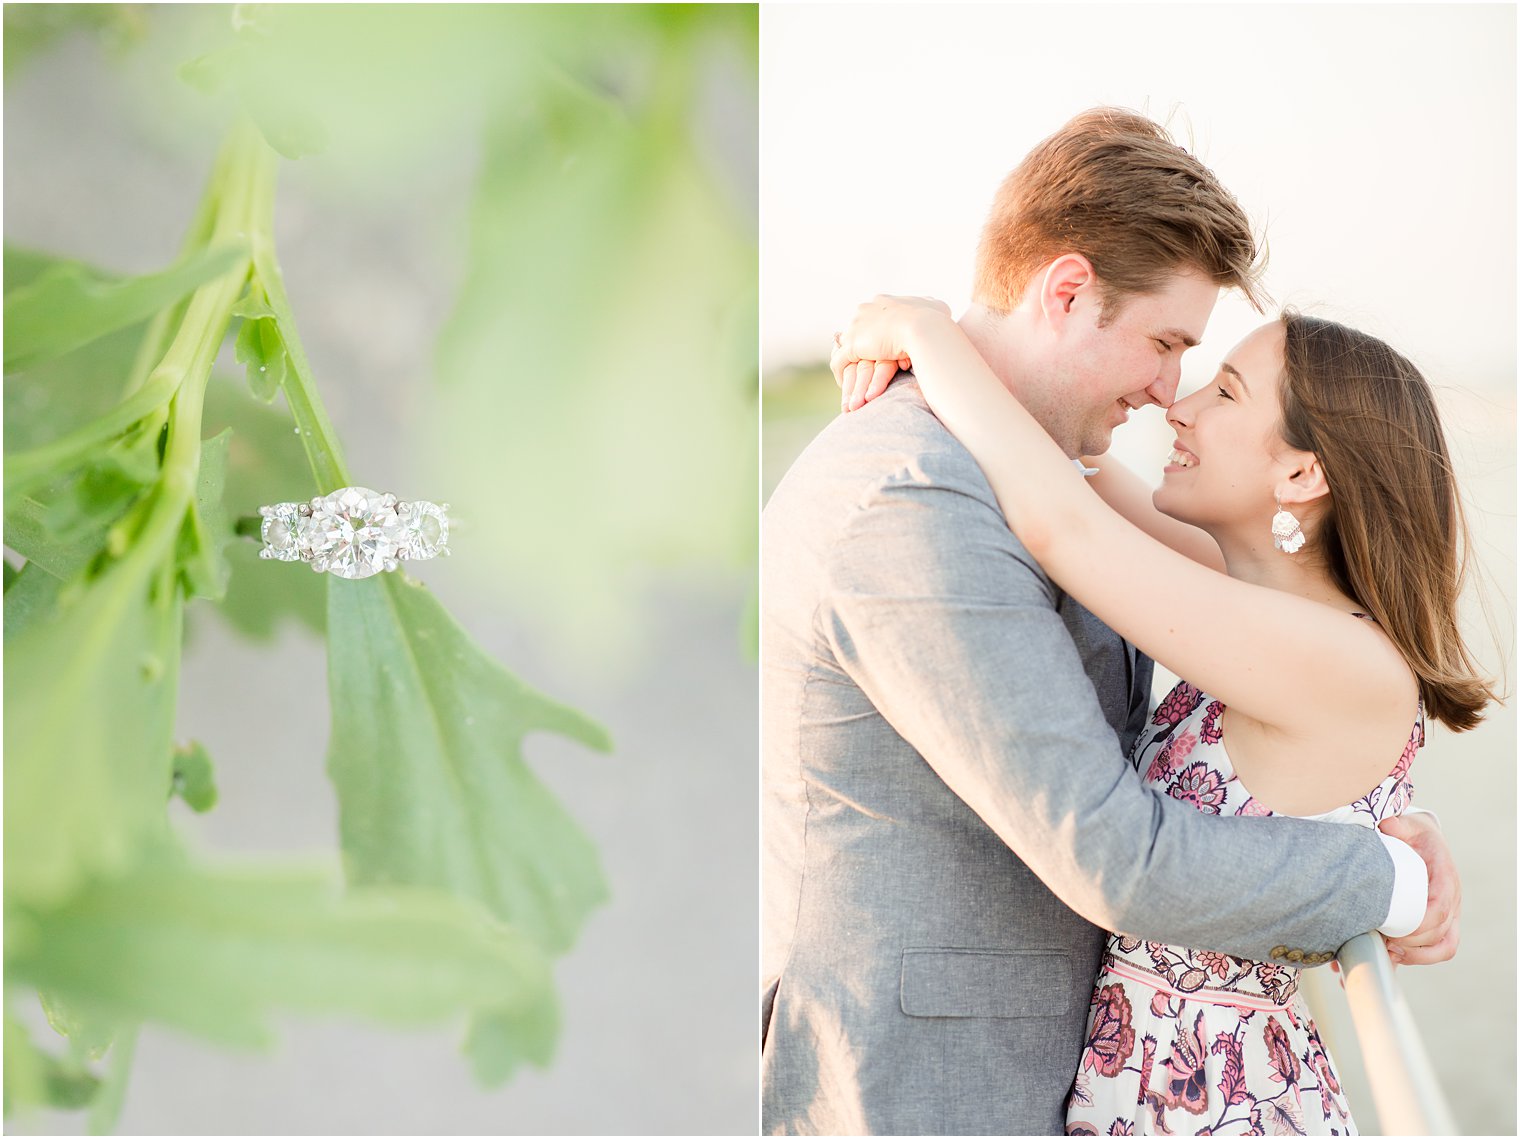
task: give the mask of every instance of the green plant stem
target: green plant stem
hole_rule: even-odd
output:
[[[88,1120],[90,1135],[105,1135],[113,1132],[123,1105],[129,1076],[140,1030],[138,1025],[132,1024],[119,1031],[107,1062],[107,1074],[89,1110]]]
[[[318,394],[308,359],[301,344],[279,266],[276,259],[273,229],[274,182],[272,176],[263,195],[254,205],[254,217],[249,231],[255,279],[264,292],[275,319],[290,362],[282,387],[318,486],[324,494],[352,484],[338,438]]]
[[[232,270],[195,291],[166,354],[150,374],[148,388],[160,381],[175,384],[168,416],[169,434],[157,490],[133,552],[151,566],[168,552],[193,501],[199,472],[201,423],[206,385],[231,319],[231,311],[246,284],[252,258],[241,260]],[[231,133],[219,163],[220,170],[207,192],[216,202],[209,241],[212,245],[244,245],[251,230],[250,209],[263,183],[272,183],[273,155],[253,127],[242,122]]]
[[[188,511],[192,508],[199,470],[201,414],[206,384],[231,318],[231,310],[245,286],[252,262],[246,258],[220,277],[196,289],[166,354],[139,395],[169,389],[169,436],[158,480],[150,492],[112,530],[123,539],[120,559],[102,574],[92,596],[93,619],[72,657],[72,667],[82,669],[97,655],[136,598],[146,589],[162,604],[174,604],[175,544]],[[249,228],[248,205],[261,163],[268,165],[273,156],[253,128],[240,124],[224,145],[220,179],[208,190],[219,202],[210,240],[233,245],[245,240]]]
[[[183,299],[154,316],[139,348],[123,392],[125,396],[134,393],[146,383],[153,367],[162,357],[167,348],[170,334],[184,319],[190,301]],[[187,258],[210,247],[227,168],[231,155],[225,146],[216,156],[206,189],[198,203],[195,215],[181,245],[181,258]]]

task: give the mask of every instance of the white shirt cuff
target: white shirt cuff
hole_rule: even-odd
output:
[[[1403,937],[1417,929],[1424,919],[1428,898],[1428,872],[1424,862],[1409,845],[1394,837],[1377,832],[1394,863],[1395,873],[1392,896],[1386,920],[1378,927],[1380,932],[1390,938]]]
[[[1419,807],[1411,805],[1405,808],[1403,814],[1407,815],[1420,814],[1427,815],[1438,829],[1443,829],[1439,817],[1437,813],[1427,808]]]

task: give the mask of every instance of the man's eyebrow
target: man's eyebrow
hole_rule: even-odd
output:
[[[1199,346],[1200,341],[1180,329],[1174,328],[1169,328],[1161,332],[1161,336],[1181,341],[1185,345],[1190,348]]]
[[[1229,364],[1222,362],[1219,366],[1221,371],[1225,372],[1234,377],[1244,391],[1249,395],[1249,388],[1240,372]]]

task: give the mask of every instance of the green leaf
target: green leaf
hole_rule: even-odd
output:
[[[137,1031],[135,1026],[121,1027],[83,1017],[56,993],[40,993],[41,1002],[49,1024],[68,1041],[67,1055],[59,1057],[35,1045],[27,1028],[7,1012],[5,1023],[5,1109],[7,1116],[20,1109],[44,1106],[67,1111],[90,1107],[91,1134],[106,1134],[114,1125],[122,1101]],[[90,1063],[109,1052],[104,1079],[91,1070]],[[19,988],[13,988],[9,995],[19,995]]]
[[[78,348],[106,334],[136,324],[177,301],[201,285],[230,270],[245,254],[240,249],[203,250],[158,273],[121,280],[102,276],[98,270],[76,262],[64,262],[51,267],[26,286],[7,293],[4,299],[4,368],[7,373],[27,368]]]
[[[271,402],[283,384],[289,367],[289,357],[274,311],[270,308],[261,288],[255,282],[250,292],[233,310],[234,315],[243,318],[236,344],[236,360],[246,365],[248,384],[254,395],[267,404]]]
[[[145,21],[145,6],[132,4],[66,3],[6,5],[4,11],[4,79],[7,84],[33,63],[46,58],[58,42],[78,33],[88,33],[114,47],[121,48],[143,36]]]
[[[185,583],[187,597],[204,597],[217,601],[225,594],[229,571],[223,552],[234,536],[233,525],[223,502],[223,495],[232,430],[228,429],[202,443],[195,504],[187,514],[181,529],[178,556]]]
[[[284,380],[288,367],[288,358],[275,320],[271,317],[243,320],[236,344],[236,359],[247,366],[249,384],[254,394],[266,402],[272,401]]]
[[[481,1014],[472,1018],[463,1050],[470,1056],[473,1071],[478,1083],[487,1088],[500,1086],[509,1080],[525,1062],[540,1068],[546,1068],[552,1059],[559,1028],[558,1006],[552,999],[546,999],[536,1008],[527,1010],[520,1016]]]
[[[172,373],[156,374],[143,386],[66,435],[19,454],[12,452],[5,455],[4,488],[7,507],[20,495],[53,483],[98,461],[102,451],[125,439],[134,439],[138,433],[153,431],[155,423],[160,423],[176,393],[178,380]]]
[[[252,515],[259,506],[284,501],[302,501],[319,492],[289,412],[282,404],[266,405],[249,394],[245,386],[226,377],[214,377],[207,390],[204,423],[208,432],[231,428],[224,500],[232,515]],[[226,594],[212,611],[240,633],[254,639],[268,639],[282,622],[293,620],[320,635],[326,627],[326,584],[321,576],[297,567],[258,559],[256,541],[235,540],[224,551],[231,571]]]
[[[255,280],[251,280],[248,289],[233,307],[232,316],[251,319],[274,318],[278,315],[270,305],[262,286]]]
[[[60,543],[73,543],[103,534],[143,493],[157,478],[160,460],[159,443],[161,436],[159,423],[151,416],[121,438],[105,447],[96,458],[74,474],[60,493],[50,499],[43,520],[44,526]]]
[[[46,271],[60,264],[67,263],[67,259],[44,251],[7,242],[3,248],[4,291],[6,296],[18,289],[31,283]],[[109,276],[99,269],[91,269],[92,274],[103,277]]]
[[[27,1028],[12,1016],[7,1008],[4,1023],[4,1109],[7,1117],[20,1109],[41,1106],[47,1102],[47,1057],[34,1043]]]
[[[29,562],[16,573],[15,579],[5,588],[3,630],[4,642],[7,646],[22,633],[36,625],[48,622],[58,608],[60,594],[65,586],[64,580],[48,572],[44,566],[34,562]],[[7,540],[12,536],[8,529]]]
[[[211,96],[219,94],[230,86],[248,48],[246,44],[235,42],[227,46],[201,55],[181,65],[178,71],[179,78],[202,95]]]
[[[283,624],[293,621],[316,635],[324,634],[326,618],[325,584],[321,576],[304,567],[260,559],[257,555],[258,544],[250,541],[235,541],[225,552],[231,572],[227,592],[222,602],[209,611],[192,610],[192,620],[199,621],[203,612],[213,612],[242,635],[256,641],[268,640]]]
[[[339,796],[341,841],[348,873],[354,883],[409,883],[474,898],[552,953],[568,949],[589,911],[608,896],[594,847],[522,760],[522,740],[530,731],[551,730],[603,751],[611,746],[604,732],[584,716],[535,692],[483,653],[424,588],[395,572],[361,582],[329,582],[329,684],[334,717],[327,766]]]
[[[90,1104],[100,1085],[100,1080],[73,1054],[67,1057],[56,1056],[35,1045],[26,1028],[7,1014],[5,1028],[5,1106],[7,1114],[19,1108],[45,1106],[62,1110],[75,1110]]]
[[[139,324],[107,335],[67,355],[40,364],[24,372],[4,377],[4,444],[8,459],[56,442],[86,428],[110,414],[122,400],[147,325]],[[29,481],[36,494],[56,475],[89,461],[90,454]],[[7,482],[5,498],[8,506],[14,501],[16,489]],[[113,439],[90,449],[95,454]],[[123,432],[112,433],[118,439]]]
[[[92,1020],[70,1006],[67,1000],[56,994],[43,991],[38,995],[50,1026],[60,1035],[68,1039],[72,1055],[81,1062],[100,1059],[112,1045],[116,1035],[116,1025]]]
[[[477,553],[457,570],[532,598],[534,609],[582,645],[612,654],[638,643],[638,592],[605,588],[607,578],[633,569],[727,571],[753,564],[757,425],[754,374],[755,228],[715,184],[691,145],[684,122],[665,113],[628,114],[617,102],[565,83],[541,92],[532,105],[500,112],[487,132],[468,241],[471,259],[457,305],[438,341],[438,388],[425,403],[421,479],[444,488],[460,520],[508,518],[511,525],[478,525],[470,536]]]
[[[103,336],[66,355],[38,363],[21,373],[7,376],[4,385],[4,444],[8,453],[24,452],[65,436],[104,414],[118,403],[136,363],[148,325],[140,322]],[[3,251],[6,295],[36,279],[48,270],[71,262],[53,254],[7,245]],[[91,267],[89,274],[105,280],[112,275]]]
[[[279,45],[269,43],[267,20],[254,4],[248,6],[238,42],[206,54],[180,67],[180,78],[206,96],[230,90],[271,148],[289,160],[321,152],[327,145],[327,132],[321,121],[312,113],[309,101],[292,88],[282,60],[278,57]]]
[[[68,580],[78,575],[105,546],[110,520],[97,520],[95,526],[88,531],[67,539],[60,538],[48,525],[50,508],[32,497],[22,495],[5,515],[5,543],[28,560],[28,564],[57,579]],[[7,607],[7,623],[12,618]]]
[[[31,621],[5,645],[4,705],[13,712],[4,718],[4,872],[6,901],[45,905],[67,896],[89,877],[123,870],[135,862],[144,843],[161,834],[166,825],[165,803],[171,776],[172,734],[180,655],[182,604],[170,574],[147,558],[129,556],[96,578],[77,580],[72,601],[59,602],[49,621]],[[7,620],[21,584],[6,594]]]
[[[171,792],[181,798],[190,808],[198,813],[205,813],[214,807],[218,797],[211,760],[208,752],[202,744],[193,740],[189,745],[176,749],[174,754]]]
[[[100,1085],[100,1080],[92,1073],[64,1060],[49,1057],[45,1072],[48,1105],[58,1110],[77,1110],[90,1104]]]
[[[255,122],[268,145],[282,156],[292,160],[323,152],[328,146],[328,133],[323,123],[295,96],[279,86],[246,81],[241,92],[244,106]]]
[[[90,1107],[91,1132],[98,1135],[111,1128],[120,1109],[137,1031],[136,1024],[126,1025],[82,1011],[57,992],[41,991],[39,997],[50,1027],[68,1040],[68,1060],[58,1061],[60,1094],[69,1097],[69,1103],[55,1098],[52,1105],[63,1108]],[[91,1069],[91,1063],[99,1061],[109,1053],[104,1080]]]
[[[273,1039],[268,1019],[273,1012],[352,1013],[397,1025],[425,1024],[475,1009],[507,1016],[536,1016],[551,982],[546,959],[528,938],[490,918],[480,907],[428,891],[404,889],[357,889],[342,895],[326,876],[307,871],[246,868],[201,869],[150,861],[123,879],[91,883],[57,909],[36,914],[39,951],[16,955],[7,963],[8,981],[49,989],[91,1015],[162,1024],[230,1045],[263,1046]]]

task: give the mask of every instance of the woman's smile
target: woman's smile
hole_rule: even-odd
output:
[[[1198,458],[1177,442],[1170,453],[1164,471],[1168,473],[1179,470],[1190,469],[1198,465]]]

